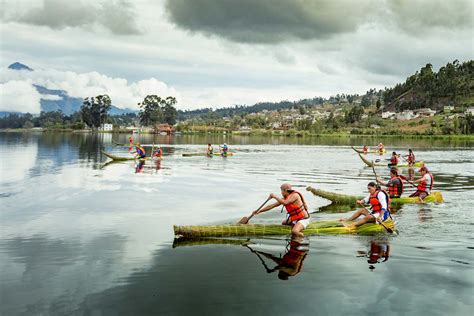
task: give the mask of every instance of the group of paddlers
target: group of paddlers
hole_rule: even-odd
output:
[[[225,143],[221,144],[223,145],[219,145],[220,155],[224,157],[227,157],[229,152],[229,148],[227,144]],[[207,149],[207,153],[206,151],[208,157],[212,157],[214,153],[214,149],[211,143],[208,143]]]
[[[381,224],[391,218],[390,211],[390,199],[395,198],[400,198],[404,191],[404,181],[416,186],[417,190],[409,197],[418,197],[420,203],[424,198],[430,194],[434,183],[433,175],[429,171],[425,165],[418,170],[421,174],[421,178],[411,181],[399,174],[396,167],[391,167],[390,172],[390,179],[385,184],[378,176],[375,182],[369,182],[367,187],[369,194],[364,199],[356,201],[360,206],[369,205],[358,210],[350,217],[340,219],[345,226],[352,229],[369,222],[375,222]],[[287,217],[281,224],[292,226],[292,235],[296,237],[303,237],[302,231],[307,227],[310,222],[310,215],[308,206],[302,194],[297,191],[293,190],[290,184],[285,183],[280,186],[282,198],[273,193],[270,194],[268,200],[275,199],[274,203],[265,207],[258,209],[252,213],[252,216],[268,211],[282,205],[286,209]],[[410,148],[408,158],[413,166],[415,162],[415,156]],[[380,185],[385,186],[387,190],[382,189]],[[353,224],[345,223],[356,220]]]
[[[143,159],[146,158],[146,152],[144,148],[142,147],[140,143],[134,143],[134,141],[133,136],[129,136],[129,152],[135,154],[135,158],[139,159]],[[154,159],[161,159],[163,152],[162,148],[160,146],[154,147],[153,145],[152,150],[151,157]]]

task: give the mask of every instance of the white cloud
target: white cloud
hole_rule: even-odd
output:
[[[40,102],[41,96],[33,85],[33,80],[11,80],[4,83],[0,83],[0,111],[19,112],[28,112],[34,114],[40,113]]]
[[[33,84],[56,90],[65,90],[69,97],[83,98],[103,94],[107,94],[111,97],[113,105],[122,108],[128,108],[137,109],[137,103],[143,100],[146,95],[153,94],[157,94],[164,97],[169,96],[180,97],[175,89],[154,78],[139,81],[134,83],[129,83],[125,78],[114,78],[96,72],[82,73],[78,73],[70,71],[48,70],[39,69],[32,71],[20,71],[8,69],[3,69],[0,77],[0,81],[4,82],[1,93],[2,99],[1,105],[5,111],[11,111],[15,108],[23,112],[38,113],[40,108],[39,103],[40,99],[54,100],[58,100],[58,96],[48,95],[40,95],[32,85]]]

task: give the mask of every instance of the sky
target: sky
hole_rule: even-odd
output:
[[[339,93],[362,94],[372,88],[382,89],[403,81],[429,62],[436,70],[448,62],[474,59],[474,0],[236,0],[74,0],[0,0],[0,111],[27,111],[38,114],[40,99],[55,96],[39,94],[33,85],[38,84],[48,88],[65,90],[71,97],[84,97],[107,93],[117,107],[135,109],[147,94],[178,97],[177,109],[215,108],[269,101],[295,100],[319,96],[328,97]],[[8,65],[17,61],[34,68],[33,72],[7,70]]]

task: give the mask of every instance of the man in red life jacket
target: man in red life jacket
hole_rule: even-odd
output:
[[[134,144],[133,136],[133,132],[132,134],[129,138],[129,152],[132,152]]]
[[[371,212],[365,208],[360,209],[353,214],[350,218],[342,218],[338,220],[343,221],[352,221],[358,218],[362,215],[364,215],[363,218],[350,225],[343,223],[345,227],[351,228],[355,228],[366,223],[370,222],[374,222],[381,223],[385,221],[390,217],[389,208],[390,201],[387,193],[379,188],[374,182],[369,182],[368,187],[369,195],[365,199],[356,201],[359,205],[367,204],[371,204]]]
[[[392,155],[390,160],[390,164],[387,165],[390,167],[394,167],[398,165],[399,159],[397,154],[394,150],[394,152],[392,152]]]
[[[279,198],[276,194],[271,193],[269,197],[274,199],[278,202],[276,202],[263,208],[258,211],[254,211],[253,214],[256,215],[270,210],[281,205],[284,206],[288,214],[288,218],[282,222],[282,225],[288,225],[292,226],[292,235],[296,237],[302,237],[304,236],[302,232],[308,225],[310,221],[310,217],[307,204],[302,194],[292,189],[291,185],[287,183],[281,185],[281,194],[283,198]]]
[[[363,148],[363,152],[364,154],[368,154],[369,150],[368,146],[366,145],[364,145]]]
[[[161,147],[159,147],[154,151],[153,156],[153,158],[159,159],[163,158],[162,157],[163,152]]]
[[[427,168],[425,166],[419,169],[420,174],[421,173],[422,177],[413,181],[414,183],[418,183],[417,190],[417,191],[413,193],[410,197],[419,197],[419,202],[422,202],[424,198],[430,194],[434,183],[434,179],[433,175],[429,172]]]
[[[409,149],[409,154],[406,156],[404,156],[408,158],[406,159],[408,163],[409,167],[414,166],[412,165],[416,162],[416,158],[412,150],[413,149]]]
[[[388,190],[390,198],[399,198],[403,192],[404,187],[403,186],[403,182],[402,178],[398,175],[398,170],[394,167],[390,169],[390,180],[386,183],[382,182],[377,176],[376,182],[388,188]]]

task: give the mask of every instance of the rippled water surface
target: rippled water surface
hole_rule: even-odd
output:
[[[240,315],[244,314],[257,315],[470,315],[473,309],[474,299],[473,241],[474,143],[467,140],[383,139],[389,150],[404,151],[411,146],[418,158],[424,160],[435,176],[435,190],[443,193],[446,203],[437,205],[405,205],[394,214],[399,234],[395,236],[311,236],[302,244],[289,243],[286,237],[174,241],[173,225],[232,223],[247,215],[264,201],[270,192],[279,193],[279,184],[289,182],[305,194],[315,220],[336,219],[347,214],[334,213],[348,208],[328,207],[329,202],[304,190],[309,185],[326,190],[362,196],[368,182],[373,180],[372,170],[365,167],[350,146],[377,143],[376,138],[310,138],[194,137],[187,136],[165,137],[141,136],[141,143],[164,145],[164,158],[160,165],[147,161],[143,167],[132,161],[110,164],[100,150],[127,156],[127,148],[113,146],[112,135],[72,134],[36,134],[2,133],[0,137],[0,315],[7,315]],[[182,153],[203,150],[208,141],[215,143],[227,142],[235,153],[232,158],[183,157]],[[285,217],[278,209],[252,219],[253,223],[279,223]],[[379,175],[388,175],[388,168],[378,167]],[[117,135],[118,142],[127,142],[127,135]]]

